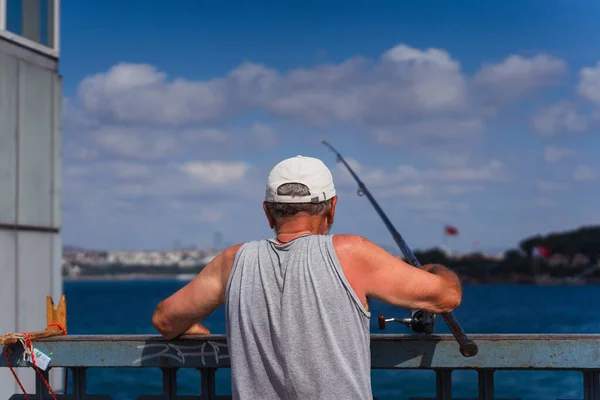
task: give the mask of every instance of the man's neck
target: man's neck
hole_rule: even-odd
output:
[[[307,230],[307,231],[291,233],[283,233],[277,234],[276,240],[281,243],[287,243],[301,236],[315,234],[310,231]]]
[[[320,219],[312,218],[299,218],[283,221],[276,229],[277,241],[285,243],[307,234],[312,235],[324,234],[323,223]]]

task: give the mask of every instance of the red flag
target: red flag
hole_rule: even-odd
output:
[[[458,230],[456,227],[448,225],[446,225],[445,228],[445,234],[451,236],[459,235],[458,234]]]
[[[551,249],[547,247],[543,246],[535,246],[532,253],[533,256],[542,257],[547,257],[551,256]]]

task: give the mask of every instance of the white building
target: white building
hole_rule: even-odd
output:
[[[43,330],[46,326],[45,296],[51,295],[57,304],[62,292],[61,267],[61,104],[62,94],[61,79],[58,72],[59,38],[59,0],[0,0],[0,270],[2,274],[0,281],[0,334],[15,332]],[[0,368],[0,398],[7,398],[20,391],[8,368]],[[34,392],[34,371],[30,369],[19,369],[19,374],[29,394]],[[52,388],[61,389],[62,371],[53,371],[51,378]]]

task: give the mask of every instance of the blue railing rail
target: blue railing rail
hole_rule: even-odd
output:
[[[494,372],[501,370],[569,370],[582,372],[584,400],[600,400],[599,378],[600,374],[600,335],[471,335],[479,347],[479,352],[476,356],[467,358],[460,355],[457,341],[450,335],[400,335],[372,334],[371,339],[372,369],[432,370],[436,373],[437,399],[446,400],[452,399],[451,375],[453,370],[475,370],[478,374],[478,398],[484,400],[494,400]],[[76,336],[71,335],[38,340],[34,346],[45,354],[52,354],[50,369],[59,367],[70,368],[70,387],[68,396],[56,395],[60,399],[109,399],[109,396],[90,396],[86,394],[86,371],[90,368],[125,367],[161,368],[163,376],[163,396],[141,395],[138,400],[162,398],[167,399],[184,398],[177,395],[177,369],[182,368],[197,369],[200,374],[202,395],[194,399],[224,400],[231,397],[217,396],[215,392],[215,373],[217,369],[231,367],[225,335],[185,337],[172,341],[166,341],[157,336],[127,335],[115,335],[101,336],[92,335]],[[22,347],[12,346],[10,353],[11,364],[15,367],[32,367],[22,358]],[[36,394],[29,397],[40,399],[51,398],[42,382],[38,379]],[[0,367],[7,367],[6,358],[0,357]],[[25,399],[22,395],[15,394],[11,399]]]

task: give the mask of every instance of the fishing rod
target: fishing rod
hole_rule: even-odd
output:
[[[389,219],[364,184],[337,150],[330,144],[324,140],[321,142],[328,147],[336,154],[338,161],[343,163],[358,184],[359,188],[357,193],[360,197],[364,195],[368,198],[390,232],[393,238],[408,261],[415,267],[420,268],[421,265],[398,231],[395,228]],[[420,310],[412,310],[410,318],[399,319],[395,318],[386,319],[382,314],[378,319],[380,329],[385,329],[387,322],[398,322],[406,325],[418,333],[432,334],[435,321],[435,314]],[[461,354],[466,357],[470,357],[475,356],[478,352],[478,347],[473,341],[469,339],[452,313],[443,313],[441,314],[458,343]]]

